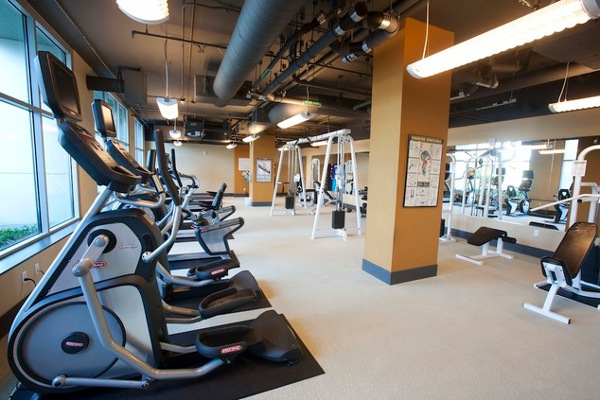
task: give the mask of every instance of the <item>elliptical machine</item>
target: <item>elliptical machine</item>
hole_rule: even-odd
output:
[[[237,268],[241,265],[235,256],[228,248],[220,250],[220,246],[227,246],[226,236],[242,226],[244,221],[238,217],[239,222],[231,220],[224,225],[217,226],[213,224],[206,228],[198,227],[195,231],[198,240],[205,250],[216,258],[209,262],[200,262],[192,257],[186,265],[188,269],[188,277],[175,276],[170,273],[174,263],[169,256],[167,261],[161,259],[157,265],[157,279],[161,295],[166,302],[163,306],[174,318],[191,318],[191,322],[198,318],[207,318],[237,310],[241,307],[258,304],[262,297],[262,293],[257,282],[249,271],[242,271],[229,279],[226,278],[230,269]],[[166,196],[161,182],[154,170],[142,167],[136,161],[118,142],[112,139],[117,135],[112,110],[109,104],[97,98],[92,104],[92,108],[96,127],[104,141],[107,152],[123,167],[132,173],[141,176],[143,185],[151,181],[153,185],[152,191],[140,184],[136,186],[136,193],[130,192],[127,196],[116,194],[119,199],[117,208],[130,207],[142,208],[148,215],[153,215],[152,210],[163,205]],[[156,222],[159,227],[164,224],[160,234],[177,237],[178,225],[173,225],[173,203],[168,210],[163,221]],[[189,298],[197,299],[199,303],[190,308],[176,307],[182,304],[177,304],[180,299],[189,306]],[[223,244],[219,245],[219,237],[210,238],[219,235]],[[233,257],[219,258],[231,253]],[[172,172],[170,176],[178,176]]]
[[[526,216],[529,212],[530,206],[530,200],[528,194],[532,187],[534,178],[534,170],[524,170],[522,174],[522,181],[517,190],[511,184],[507,187],[505,203],[507,207],[506,215],[513,215],[518,211]]]
[[[43,83],[42,92],[44,99],[59,120],[59,143],[98,184],[106,187],[95,201],[65,245],[18,313],[9,332],[7,348],[9,365],[17,378],[30,389],[41,392],[63,392],[88,387],[147,388],[154,379],[196,379],[231,361],[239,354],[248,351],[267,360],[284,363],[294,363],[302,357],[299,343],[284,318],[270,309],[251,322],[230,327],[214,327],[199,331],[194,344],[180,346],[171,344],[155,275],[156,263],[170,243],[163,240],[160,230],[142,210],[132,208],[100,212],[106,202],[114,193],[127,194],[140,181],[140,177],[119,166],[90,133],[75,123],[82,120],[75,76],[67,67],[49,52],[39,52],[36,62]],[[189,368],[167,369],[160,368],[171,358],[196,352],[210,359],[206,364]],[[178,223],[181,216],[181,201],[171,179],[165,174],[165,183],[175,205],[174,223]],[[156,132],[155,138],[159,156],[159,168],[166,169],[162,133]]]

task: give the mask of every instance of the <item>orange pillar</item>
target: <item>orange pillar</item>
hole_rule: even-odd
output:
[[[443,176],[448,128],[451,73],[447,72],[433,77],[419,80],[409,75],[405,66],[421,58],[425,39],[426,24],[412,19],[407,19],[402,22],[400,31],[392,38],[375,49],[374,60],[369,168],[369,192],[368,225],[363,262],[363,270],[389,284],[395,284],[435,276],[437,272],[437,261],[443,190]],[[441,144],[441,159],[439,168],[438,191],[436,205],[424,207],[407,207],[405,203],[406,185],[412,186],[415,176],[408,167],[410,134]],[[432,54],[453,44],[453,33],[429,26],[429,53]],[[434,171],[428,170],[426,176],[435,177]],[[419,174],[423,165],[419,164]],[[433,180],[431,188],[437,184]],[[412,204],[407,196],[407,204]],[[424,158],[432,156],[428,153]]]
[[[276,173],[275,164],[278,160],[274,158],[279,153],[275,147],[275,135],[262,134],[261,138],[251,143],[250,148],[251,178],[250,187],[251,206],[271,206]]]

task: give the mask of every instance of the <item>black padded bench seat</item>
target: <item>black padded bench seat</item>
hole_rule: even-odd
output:
[[[513,256],[505,253],[503,253],[503,243],[516,243],[516,238],[509,237],[506,231],[487,227],[481,227],[469,237],[467,241],[469,244],[482,247],[482,251],[480,255],[475,255],[471,256],[459,254],[454,255],[458,258],[479,265],[484,265],[482,260],[495,257],[501,257],[509,259],[513,259]],[[497,239],[496,250],[490,250],[489,247],[491,241]]]
[[[502,230],[486,227],[480,227],[476,232],[471,235],[467,241],[470,244],[477,246],[481,246],[493,240],[500,238],[507,243],[516,243],[516,239],[508,236],[507,232]]]

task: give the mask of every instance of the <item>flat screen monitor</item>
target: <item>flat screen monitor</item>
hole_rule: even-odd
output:
[[[43,102],[53,111],[55,118],[67,119],[77,121],[82,121],[82,116],[76,80],[72,71],[55,56],[51,53],[46,51],[39,51],[35,63],[41,81],[40,84]]]
[[[106,102],[97,98],[92,104],[92,108],[93,112],[96,129],[104,138],[110,137],[112,138],[116,137],[116,128],[112,110],[111,106]]]

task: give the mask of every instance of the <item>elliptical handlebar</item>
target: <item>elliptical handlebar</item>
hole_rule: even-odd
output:
[[[181,196],[179,196],[179,192],[170,174],[167,160],[165,154],[165,148],[163,136],[161,129],[155,129],[154,134],[155,143],[156,147],[158,172],[163,179],[165,184],[165,187],[173,202],[176,207],[182,204]]]

